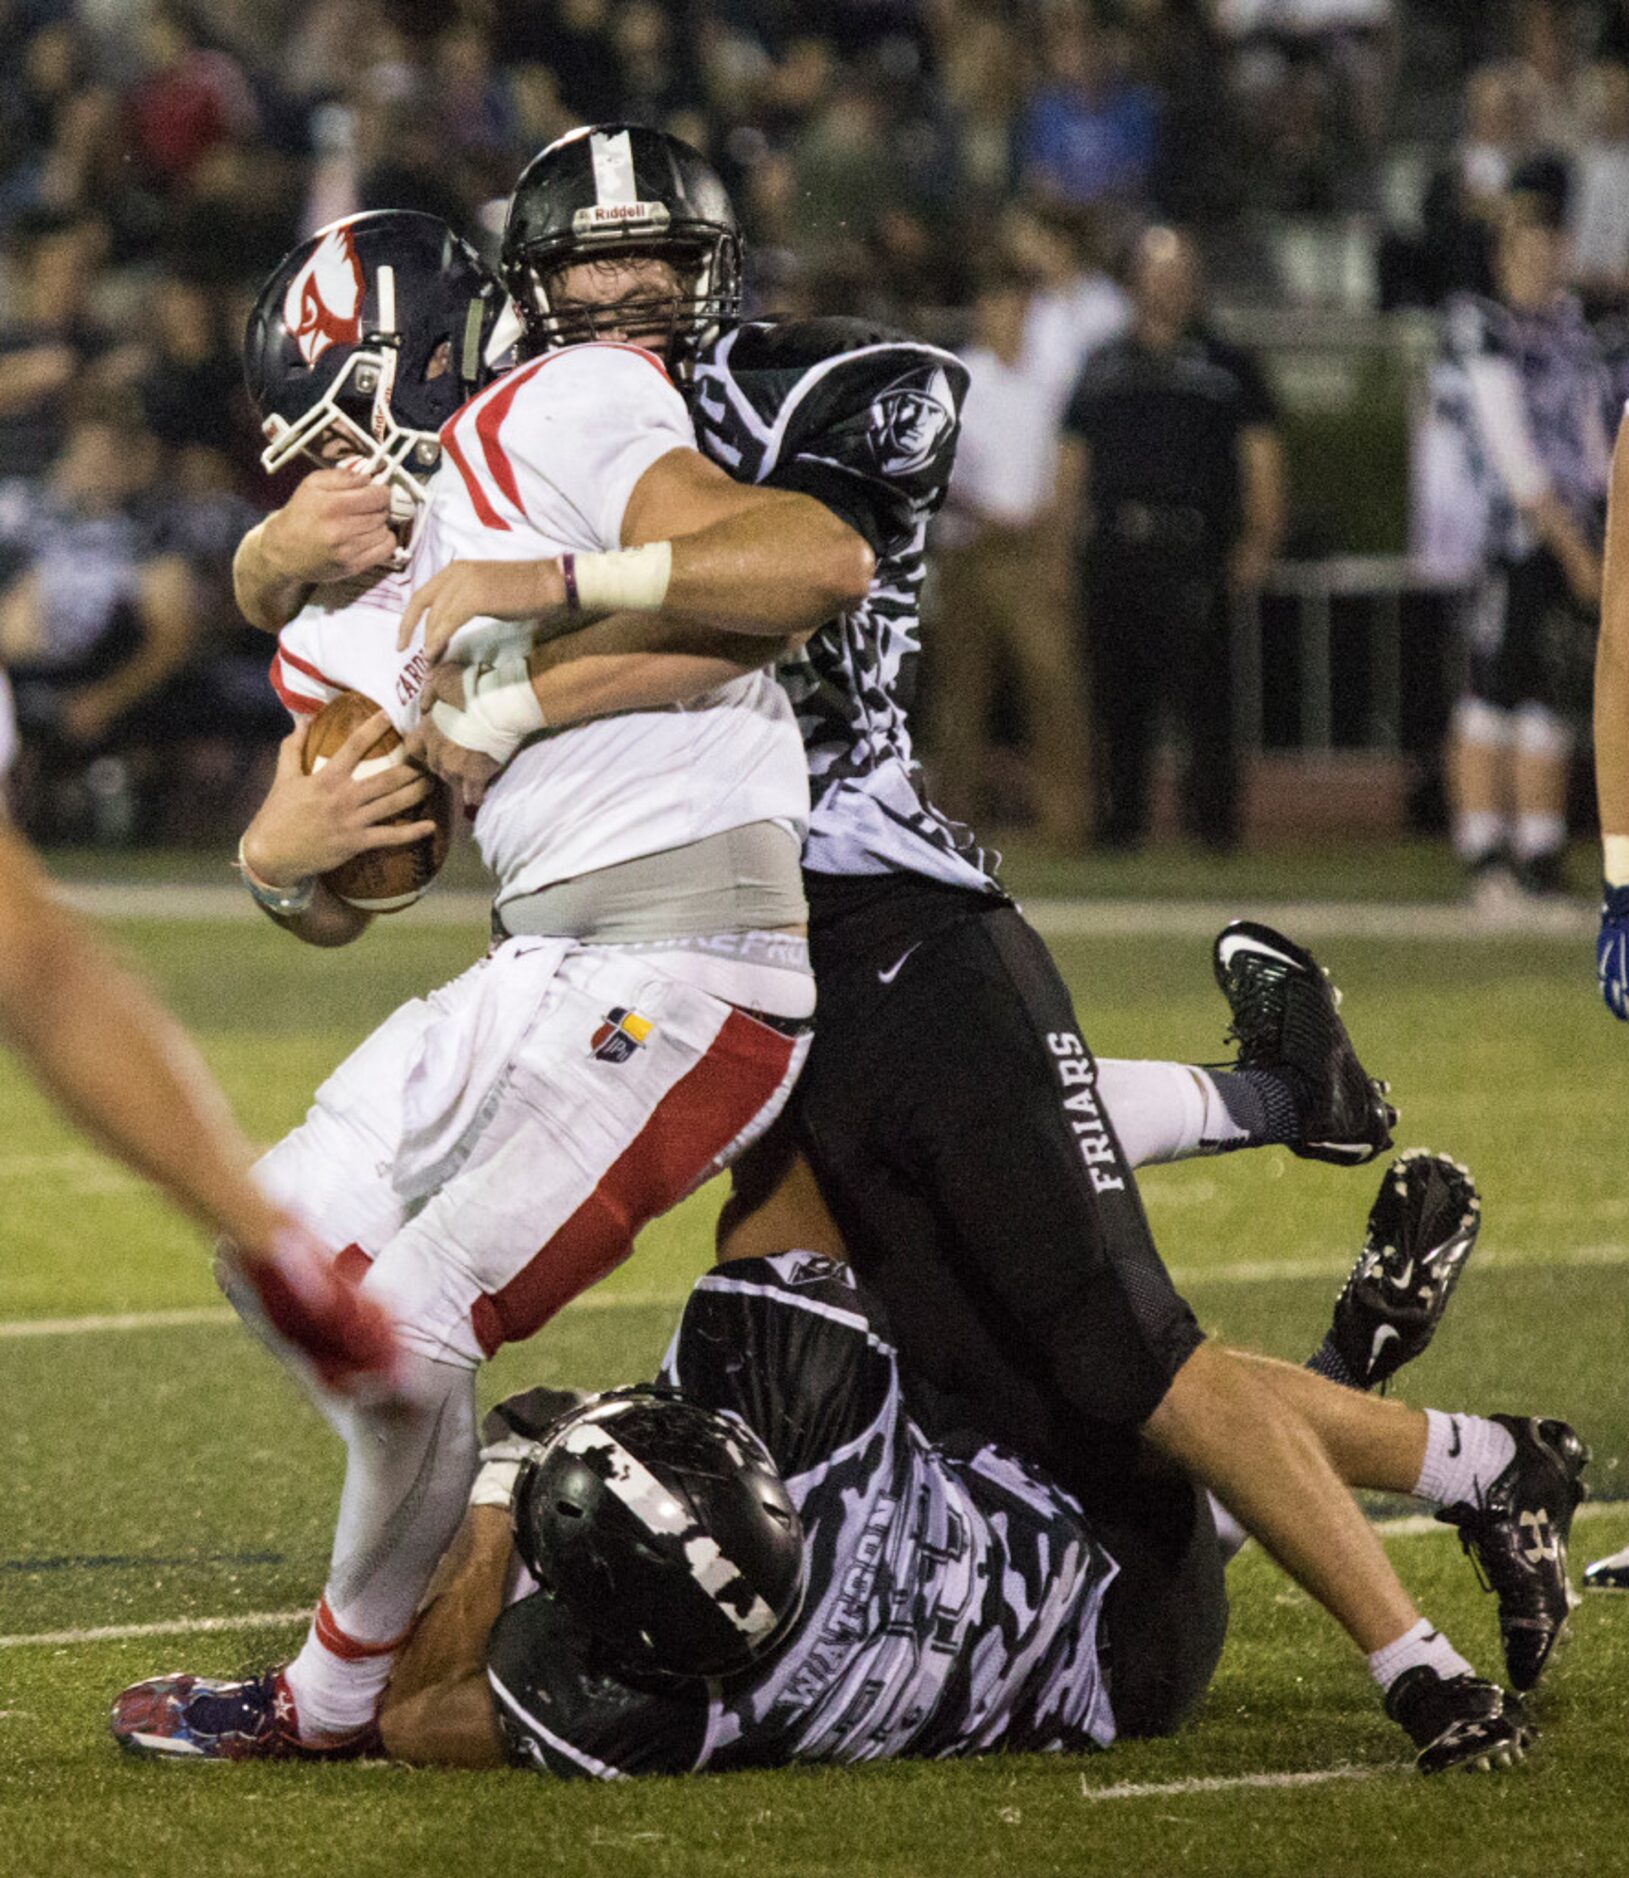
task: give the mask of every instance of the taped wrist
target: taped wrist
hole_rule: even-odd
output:
[[[1603,836],[1603,876],[1609,890],[1616,889],[1629,889],[1629,835],[1619,834],[1608,834]]]
[[[565,553],[559,558],[569,612],[602,616],[622,611],[660,611],[671,580],[672,543],[662,541],[631,549],[583,554]]]
[[[438,698],[431,708],[431,720],[444,737],[464,748],[487,756],[502,766],[508,762],[523,741],[548,726],[533,689],[526,657],[515,652],[466,669],[464,706],[459,707]]]
[[[537,1443],[521,1437],[512,1437],[481,1449],[481,1465],[470,1493],[469,1506],[497,1506],[507,1512],[511,1510],[520,1471],[526,1463],[536,1458],[540,1451]]]

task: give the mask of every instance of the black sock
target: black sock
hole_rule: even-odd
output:
[[[1304,1365],[1309,1370],[1341,1386],[1367,1394],[1366,1385],[1351,1369],[1336,1345],[1332,1331],[1327,1333],[1322,1343]]]
[[[1287,1071],[1258,1069],[1210,1072],[1228,1117],[1248,1136],[1248,1145],[1287,1144],[1304,1138],[1291,1077]]]

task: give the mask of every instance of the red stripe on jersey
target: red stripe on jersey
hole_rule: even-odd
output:
[[[521,1271],[497,1292],[477,1299],[471,1311],[472,1328],[488,1357],[502,1344],[530,1338],[559,1309],[625,1260],[639,1231],[689,1193],[775,1096],[786,1076],[795,1046],[790,1037],[733,1010],[701,1060],[666,1093],[635,1140],[621,1153],[587,1199]]]
[[[454,426],[460,419],[455,416],[440,433],[442,443],[448,457],[458,471],[468,491],[477,516],[485,527],[509,533],[509,524],[495,511],[460,449],[454,434]]]
[[[328,688],[337,692],[342,692],[348,688],[332,680],[313,664],[302,658],[287,647],[279,645],[279,655],[285,663]]]
[[[519,513],[525,513],[513,467],[500,442],[498,432],[523,384],[549,359],[545,358],[510,374],[476,411],[475,426],[486,465],[498,487]]]
[[[326,706],[323,700],[311,698],[292,690],[284,683],[282,675],[282,654],[275,654],[270,664],[269,673],[272,686],[285,707],[296,717],[311,716],[321,712]]]

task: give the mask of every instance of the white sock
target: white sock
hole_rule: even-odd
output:
[[[1414,1496],[1437,1505],[1477,1504],[1517,1451],[1514,1438],[1506,1428],[1486,1418],[1464,1414],[1449,1414],[1427,1409],[1428,1428],[1425,1452]]]
[[[373,1719],[392,1665],[395,1646],[404,1639],[434,1569],[461,1522],[477,1462],[474,1372],[469,1368],[413,1357],[414,1408],[353,1409],[347,1432],[348,1460],[327,1584],[305,1644],[285,1672],[304,1738],[313,1739],[352,1734]]]
[[[1524,861],[1560,852],[1566,841],[1566,826],[1564,818],[1558,813],[1521,812],[1516,818],[1513,847],[1517,858]]]
[[[400,1638],[376,1644],[361,1642],[342,1631],[333,1618],[325,1596],[299,1653],[285,1668],[284,1675],[294,1699],[301,1739],[313,1744],[352,1735],[372,1722],[389,1680]]]
[[[1474,1673],[1471,1666],[1427,1620],[1423,1619],[1391,1643],[1368,1655],[1369,1671],[1384,1694],[1404,1672],[1423,1664],[1429,1666],[1443,1679]]]
[[[1134,1167],[1172,1162],[1242,1144],[1246,1134],[1230,1117],[1209,1074],[1194,1067],[1167,1061],[1098,1059],[1098,1091],[1126,1159]]]
[[[1250,1535],[1212,1492],[1208,1496],[1224,1563],[1230,1562],[1249,1540]]]
[[[1506,844],[1507,822],[1503,814],[1495,810],[1466,810],[1455,816],[1453,828],[1453,843],[1457,857],[1467,863],[1474,863],[1498,851]]]

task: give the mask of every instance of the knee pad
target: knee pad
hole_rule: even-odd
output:
[[[1515,738],[1515,726],[1512,713],[1479,697],[1467,695],[1459,699],[1454,707],[1452,725],[1454,735],[1461,744],[1473,747],[1501,750],[1513,747]]]
[[[1558,762],[1565,761],[1571,751],[1573,739],[1570,730],[1557,714],[1544,705],[1530,702],[1520,706],[1513,714],[1513,743],[1518,754]]]

